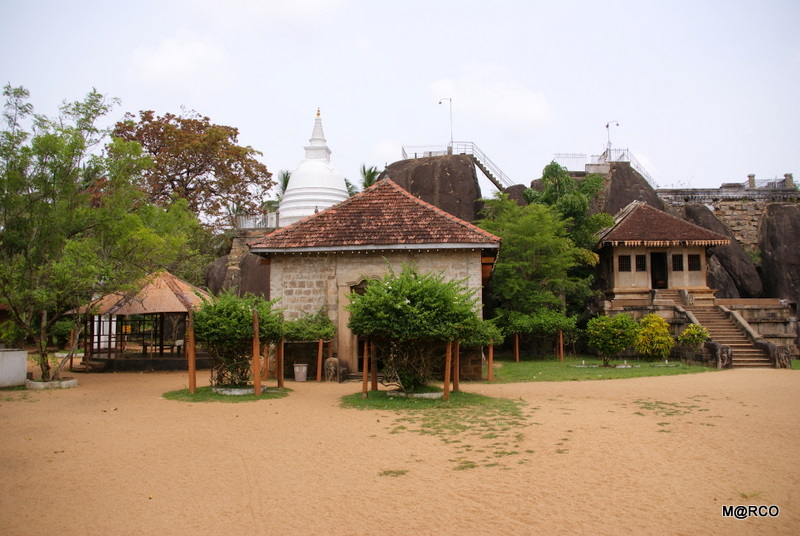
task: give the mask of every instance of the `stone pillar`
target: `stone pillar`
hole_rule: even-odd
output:
[[[755,174],[748,174],[748,188],[754,188],[756,187],[755,182]]]

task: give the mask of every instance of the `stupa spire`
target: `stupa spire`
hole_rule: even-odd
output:
[[[331,150],[327,147],[323,130],[320,110],[318,107],[316,114],[315,122],[311,137],[309,140],[309,145],[305,147],[306,155],[306,159],[321,159],[326,161],[330,161]]]

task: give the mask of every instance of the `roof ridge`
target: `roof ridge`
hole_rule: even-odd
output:
[[[382,179],[382,180],[393,186],[398,192],[404,195],[420,205],[433,210],[446,218],[471,230],[476,231],[490,239],[499,239],[501,238],[483,229],[444,210],[415,196],[395,183],[391,178]]]

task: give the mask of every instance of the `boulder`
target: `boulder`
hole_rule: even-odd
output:
[[[713,257],[728,274],[731,282],[735,285],[737,292],[733,293],[730,289],[709,284],[712,288],[716,288],[720,291],[716,295],[721,298],[757,298],[763,296],[763,286],[756,266],[754,262],[737,241],[730,229],[722,222],[714,214],[707,206],[695,203],[686,203],[683,208],[683,217],[688,221],[731,239],[731,245],[715,248]],[[720,283],[729,281],[715,269],[714,280]]]
[[[632,168],[629,162],[611,162],[610,167],[610,179],[606,184],[603,209],[607,214],[615,215],[618,211],[634,201],[643,201],[649,205],[662,211],[669,212],[667,205],[659,198],[655,191],[645,178]]]
[[[472,222],[478,219],[482,204],[479,200],[481,196],[481,191],[472,157],[465,155],[450,155],[402,160],[391,164],[380,174],[379,179],[389,178],[401,187],[421,199],[465,221]]]
[[[768,205],[760,223],[758,244],[761,251],[762,269],[765,291],[768,296],[785,299],[795,303],[800,302],[800,247],[798,247],[798,237],[800,237],[800,204],[782,204],[774,203]]]

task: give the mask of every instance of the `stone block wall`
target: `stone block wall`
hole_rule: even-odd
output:
[[[327,307],[328,315],[338,328],[332,351],[353,371],[359,370],[357,339],[348,329],[349,314],[345,308],[349,303],[347,297],[352,288],[366,279],[382,277],[388,271],[387,262],[396,273],[400,271],[403,263],[414,263],[421,272],[443,272],[448,280],[463,281],[466,287],[474,290],[479,311],[481,306],[481,249],[460,250],[445,249],[435,250],[293,254],[278,254],[270,256],[270,295],[272,299],[279,298],[278,307],[283,309],[286,319],[296,318],[304,313],[316,313],[323,305]]]

